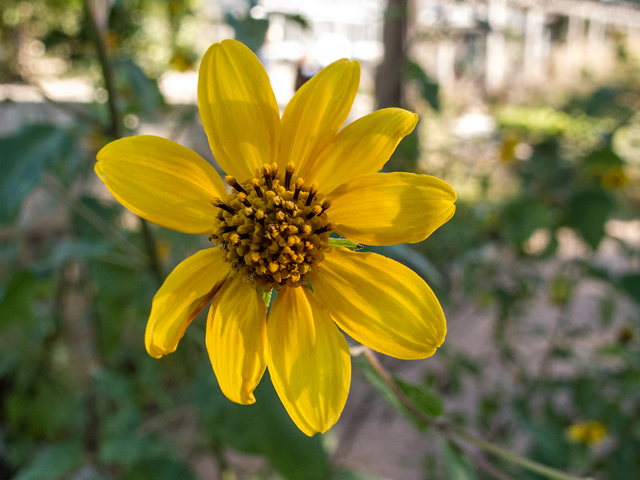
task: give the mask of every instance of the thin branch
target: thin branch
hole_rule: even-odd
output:
[[[544,476],[553,480],[591,480],[572,475],[517,455],[507,450],[468,432],[462,428],[446,420],[435,420],[420,411],[396,384],[377,358],[371,349],[364,347],[363,352],[365,357],[399,401],[416,419],[436,427],[445,436],[452,434],[469,443],[485,451],[526,469]]]
[[[355,442],[354,441],[369,417],[373,401],[376,397],[371,391],[365,394],[360,400],[358,404],[354,409],[355,413],[343,422],[343,433],[338,441],[338,445],[332,457],[332,463],[337,464],[349,455]]]
[[[147,260],[146,254],[135,245],[125,238],[118,230],[114,228],[91,209],[77,199],[54,177],[50,175],[44,175],[42,183],[43,187],[57,198],[62,203],[71,209],[88,222],[110,241],[114,245],[124,251],[136,257]]]
[[[367,347],[363,347],[362,352],[366,359],[382,379],[405,409],[418,420],[429,425],[434,425],[434,419],[428,416],[418,409],[415,405],[402,391],[379,361],[377,357],[372,350]]]
[[[113,137],[120,138],[122,134],[121,124],[116,102],[116,91],[113,73],[107,54],[102,34],[95,20],[95,13],[91,4],[91,0],[85,0],[84,3],[87,18],[95,46],[98,54],[99,62],[101,66],[106,89],[108,94],[108,104],[111,120],[110,133]]]
[[[111,120],[111,126],[110,131],[111,135],[117,138],[122,138],[122,129],[117,106],[117,92],[114,80],[113,71],[106,50],[102,35],[95,19],[95,15],[92,9],[91,0],[85,0],[84,3],[87,17],[92,33],[103,75],[108,96],[108,103]],[[157,254],[156,243],[152,232],[146,220],[140,218],[142,233],[147,252],[149,268],[160,287],[164,279],[159,259]]]
[[[171,424],[180,420],[189,420],[197,418],[197,412],[195,408],[192,404],[183,404],[161,414],[147,420],[136,429],[135,433],[138,437],[142,437],[156,431],[163,430]]]
[[[215,458],[218,469],[218,478],[221,480],[228,480],[235,479],[235,475],[233,471],[230,467],[225,454],[225,449],[223,444],[218,440],[214,440],[212,443],[212,451]]]
[[[68,102],[61,102],[51,98],[41,86],[31,81],[29,83],[36,88],[42,96],[45,102],[58,109],[69,113],[78,117],[86,122],[104,127],[103,123],[96,117],[88,113],[81,108]]]

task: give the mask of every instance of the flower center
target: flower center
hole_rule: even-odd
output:
[[[310,187],[306,187],[302,178],[294,177],[295,165],[291,162],[282,176],[278,175],[278,167],[275,163],[270,166],[265,164],[254,178],[240,184],[233,177],[227,176],[225,181],[235,190],[223,200],[216,198],[212,199],[212,204],[219,209],[214,222],[214,232],[209,239],[223,249],[225,262],[230,263],[232,269],[251,283],[268,291],[272,288],[279,289],[284,286],[297,287],[305,284],[305,275],[310,271],[315,271],[329,249],[329,234],[334,225],[327,221],[326,211],[330,206],[330,200],[317,200],[318,185],[314,182]]]

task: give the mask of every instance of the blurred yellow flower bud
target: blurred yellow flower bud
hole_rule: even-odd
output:
[[[606,435],[606,427],[598,421],[592,420],[581,422],[571,425],[566,431],[566,436],[568,440],[574,443],[583,443],[589,446],[600,443]]]

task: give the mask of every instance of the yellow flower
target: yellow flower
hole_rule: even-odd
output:
[[[600,181],[603,188],[610,189],[618,189],[623,187],[627,185],[629,181],[626,175],[624,169],[620,166],[616,165],[608,168],[602,175]]]
[[[519,143],[519,138],[515,134],[511,133],[504,136],[502,140],[500,155],[500,161],[504,163],[513,163],[516,158],[515,154],[516,148]]]
[[[196,253],[177,266],[155,295],[146,332],[146,348],[150,355],[158,358],[175,350],[188,325],[212,299],[206,329],[206,343],[213,368],[223,393],[234,402],[248,405],[255,401],[253,393],[267,366],[276,390],[293,420],[306,435],[327,431],[338,419],[349,391],[351,368],[348,345],[339,328],[358,341],[382,353],[406,360],[430,357],[445,339],[446,325],[442,309],[428,285],[409,268],[375,253],[359,253],[328,245],[330,231],[371,246],[421,241],[454,215],[456,194],[448,184],[434,177],[404,173],[379,173],[401,139],[414,129],[418,115],[394,107],[372,113],[339,130],[347,118],[359,84],[359,62],[340,59],[317,74],[297,92],[281,116],[265,70],[252,52],[237,41],[229,40],[210,46],[199,69],[198,100],[202,121],[217,163],[229,174],[225,182],[234,189],[230,195],[213,167],[193,151],[161,137],[138,136],[116,140],[99,151],[95,171],[118,201],[133,212],[154,223],[180,232],[209,235],[216,246]],[[278,291],[268,314],[260,291]]]
[[[580,422],[572,425],[566,430],[566,435],[569,440],[574,443],[584,443],[590,446],[600,443],[606,435],[606,427],[601,422],[593,420],[587,420],[589,421]]]

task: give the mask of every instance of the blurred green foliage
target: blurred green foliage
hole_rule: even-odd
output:
[[[489,339],[498,359],[478,360],[444,345],[438,352],[439,368],[425,373],[423,381],[409,382],[397,376],[392,379],[420,413],[434,422],[446,416],[507,447],[525,434],[530,458],[577,474],[609,479],[640,477],[640,298],[639,247],[612,234],[607,225],[613,219],[637,222],[640,216],[640,169],[632,140],[640,134],[638,103],[640,86],[631,74],[625,81],[568,100],[557,108],[495,105],[498,128],[493,172],[470,171],[479,194],[460,197],[454,218],[422,244],[374,249],[414,268],[452,309],[470,304],[495,318]],[[110,140],[110,120],[104,95],[77,112],[72,122],[11,126],[1,138],[0,225],[0,479],[196,479],[195,458],[212,457],[224,478],[376,480],[357,471],[343,470],[332,461],[331,435],[307,438],[293,425],[267,379],[260,384],[254,406],[233,405],[221,394],[208,363],[202,318],[194,321],[176,352],[158,361],[147,356],[143,343],[145,323],[157,285],[139,223],[94,188],[93,162],[98,149]],[[103,14],[104,39],[114,72],[118,115],[147,119],[177,114],[177,131],[198,121],[195,108],[172,109],[165,102],[156,80],[167,70],[192,70],[210,41],[197,37],[203,23],[229,29],[255,51],[263,44],[271,12],[256,17],[237,10],[203,13],[199,1],[115,0]],[[0,82],[35,82],[18,62],[20,49],[43,46],[47,58],[63,60],[64,74],[85,75],[100,89],[106,86],[83,2],[0,0]],[[445,440],[437,454],[424,461],[427,478],[480,479],[493,477],[477,468],[460,445]],[[156,254],[165,272],[202,245],[200,239],[153,227]],[[428,117],[447,113],[437,85],[415,61],[406,63],[406,82],[416,88]],[[401,415],[427,436],[435,431],[409,411],[368,362],[354,358],[362,377]],[[566,428],[583,420],[598,420],[608,433],[601,445],[575,444],[566,439]],[[425,141],[417,132],[400,143],[395,164],[421,172]],[[603,293],[591,315],[598,320],[586,326],[576,321],[580,288],[595,281]],[[552,332],[526,325],[533,304],[541,299],[559,318]],[[466,397],[469,381],[486,387],[469,410],[448,407],[447,400]],[[519,347],[530,341],[545,341],[549,346],[541,361],[532,367]],[[613,244],[625,267],[609,269],[596,255],[605,243]],[[229,449],[262,459],[249,473],[227,459]],[[485,385],[486,376],[498,366],[510,382]],[[495,464],[516,478],[539,478],[497,460]],[[567,255],[561,251],[569,237],[581,255]],[[552,375],[551,365],[562,365],[570,374]],[[597,345],[587,356],[580,348],[586,340]],[[286,19],[307,27],[303,17],[288,15]],[[126,133],[136,133],[136,123],[124,124]],[[503,192],[506,181],[516,188]]]
[[[439,292],[450,297],[450,307],[474,297],[482,311],[494,313],[493,340],[499,361],[472,359],[463,353],[441,348],[440,354],[449,357],[441,371],[447,379],[430,374],[427,380],[446,396],[463,396],[465,378],[484,386],[477,417],[466,411],[448,412],[462,424],[477,426],[484,435],[501,443],[526,431],[529,443],[529,457],[542,463],[577,475],[605,479],[640,477],[640,364],[640,328],[639,223],[640,162],[625,143],[635,127],[636,111],[628,106],[640,92],[640,85],[635,78],[570,100],[556,109],[495,106],[499,126],[494,171],[474,173],[480,194],[473,199],[459,198],[455,217],[416,249],[429,258],[437,271],[457,270]],[[449,478],[485,478],[486,474],[456,456],[464,455],[449,445],[441,457]],[[570,426],[585,421],[597,421],[607,429],[603,440],[594,444],[575,443],[566,436]],[[500,467],[515,478],[545,478],[500,462]],[[542,358],[536,358],[526,346],[531,342],[545,345]],[[533,311],[557,319],[545,327],[535,320]],[[614,218],[632,234],[621,238],[610,223]],[[484,384],[496,368],[508,379]],[[500,189],[505,180],[518,186],[514,191]],[[599,294],[583,293],[587,285],[597,286]],[[581,305],[593,303],[598,307],[586,312]],[[539,307],[540,298],[546,298],[546,312]],[[464,178],[475,178],[473,171]],[[618,264],[610,264],[613,255]]]

